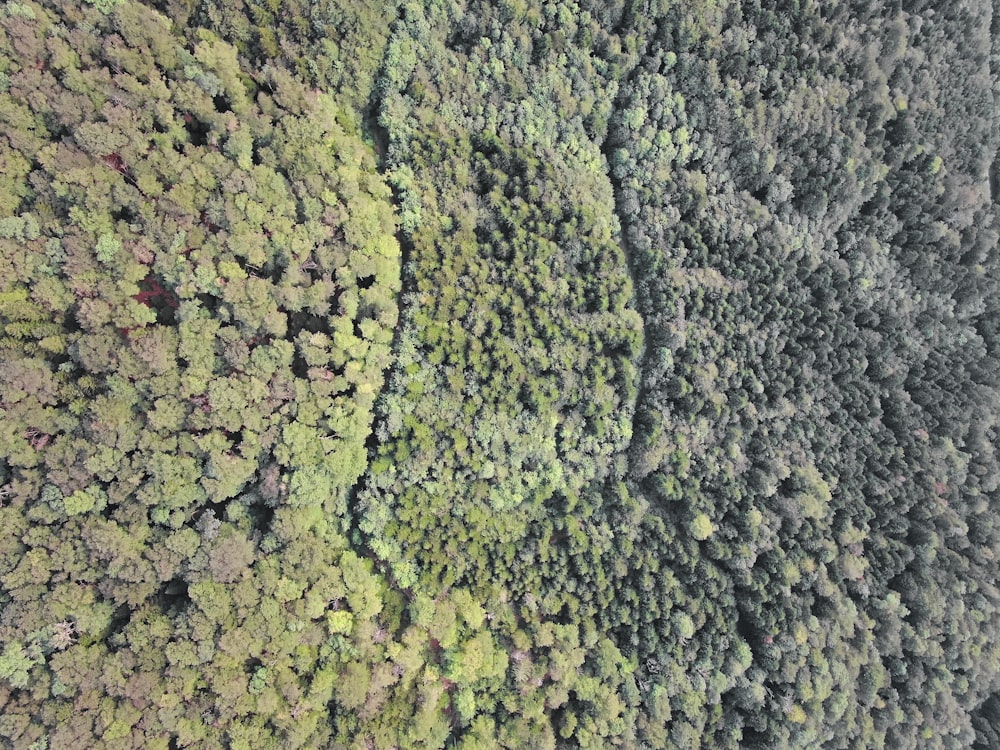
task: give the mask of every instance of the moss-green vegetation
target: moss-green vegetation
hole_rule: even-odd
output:
[[[373,2],[362,0],[27,2],[0,8],[0,744],[20,748],[830,748],[995,748],[1000,734],[998,378],[1000,231],[995,200],[1000,9],[987,3],[629,2]]]

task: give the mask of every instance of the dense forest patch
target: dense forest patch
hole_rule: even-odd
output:
[[[9,1],[0,12],[0,740],[13,747],[678,748],[993,748],[1000,732],[998,650],[998,237],[996,174],[1000,8],[988,2],[459,2],[90,0],[81,5]]]

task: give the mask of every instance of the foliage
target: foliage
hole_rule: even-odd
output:
[[[991,748],[1000,734],[998,554],[999,248],[996,3],[607,2],[455,2],[102,0],[80,4],[8,2],[0,13],[0,603],[0,743],[14,747],[723,748]]]

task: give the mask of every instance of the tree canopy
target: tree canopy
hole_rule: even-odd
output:
[[[819,3],[777,0],[707,2],[256,0],[25,2],[0,8],[0,744],[21,748],[743,748],[994,748],[1000,735],[1000,595],[995,563],[1000,555],[1000,313],[998,76],[1000,8],[987,0]]]

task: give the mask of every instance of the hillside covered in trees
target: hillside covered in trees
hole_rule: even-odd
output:
[[[1000,0],[608,0],[411,0],[88,0],[78,3],[10,1],[0,8],[0,740],[2,748],[398,748],[945,749],[1000,748]]]

